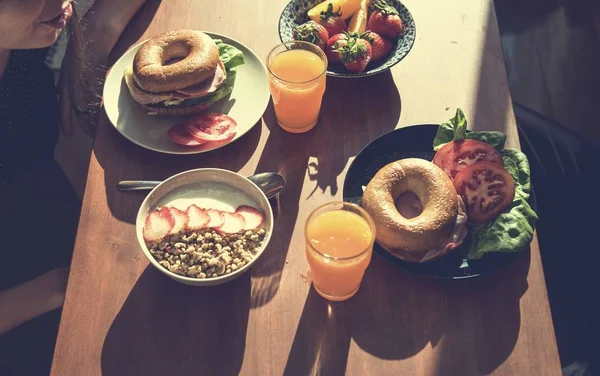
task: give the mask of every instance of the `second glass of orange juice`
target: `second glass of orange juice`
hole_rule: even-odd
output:
[[[272,95],[276,117],[279,124],[284,130],[295,133],[301,133],[311,130],[315,125],[318,119],[326,83],[326,77],[327,59],[323,51],[315,45],[307,42],[294,41],[278,45],[270,52],[267,58],[267,66],[269,71],[270,89]]]
[[[359,206],[344,202],[334,202],[322,206],[315,210],[309,217],[305,226],[306,254],[311,270],[311,277],[316,291],[325,298],[332,301],[342,301],[350,298],[358,291],[366,269],[370,262],[375,236],[375,227],[373,221],[367,212]]]

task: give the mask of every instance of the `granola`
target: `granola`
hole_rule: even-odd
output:
[[[252,260],[262,245],[266,232],[263,228],[242,231],[231,234],[220,233],[209,227],[197,230],[189,230],[170,235],[158,241],[148,243],[148,248],[151,254],[161,266],[170,271],[182,276],[201,279],[212,278],[232,273],[241,268]]]

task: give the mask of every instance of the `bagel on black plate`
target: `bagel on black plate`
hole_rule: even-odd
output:
[[[397,258],[412,262],[424,262],[440,257],[461,244],[467,233],[466,223],[467,218],[463,201],[458,195],[450,179],[439,167],[428,161],[416,158],[407,158],[389,164],[380,169],[366,187],[362,197],[362,207],[372,216],[376,229],[376,242]],[[410,217],[404,216],[399,198],[407,193],[413,193],[419,201],[421,210]]]

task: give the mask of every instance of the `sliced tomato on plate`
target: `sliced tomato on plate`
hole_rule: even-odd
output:
[[[196,146],[201,145],[204,143],[197,140],[191,136],[186,127],[185,124],[178,124],[171,127],[168,131],[168,137],[174,142],[181,145],[186,146]]]
[[[237,124],[234,119],[227,115],[216,113],[208,113],[194,117],[184,123],[187,130],[194,139],[200,142],[217,142],[224,141],[233,137],[237,131]]]
[[[468,218],[469,221],[475,223],[484,223],[498,216],[513,200],[515,192],[515,186],[512,176],[501,166],[495,163],[487,162],[479,162],[468,166],[462,169],[455,177],[454,184],[457,192],[462,198],[465,204]]]
[[[468,166],[478,162],[488,162],[496,164],[502,167],[503,163],[501,154],[492,146],[484,142],[470,139],[463,139],[450,142],[438,150],[434,156],[433,163],[439,167],[453,180],[459,172]]]

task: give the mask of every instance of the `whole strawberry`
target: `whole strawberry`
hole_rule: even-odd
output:
[[[334,34],[328,41],[325,51],[329,63],[341,63],[341,54],[337,50],[345,44],[347,43],[349,36],[345,33]]]
[[[329,37],[327,30],[321,25],[313,21],[310,21],[306,23],[298,26],[294,29],[293,36],[295,40],[306,41],[314,44],[318,46],[322,49],[324,49]]]
[[[333,11],[333,4],[329,2],[327,10],[320,13],[320,24],[327,30],[330,37],[334,35],[342,33],[347,30],[347,25],[341,17],[340,9],[336,12]]]
[[[368,21],[367,25],[367,29],[380,35],[383,37],[391,39],[395,39],[402,33],[404,26],[397,10],[388,4],[383,0],[375,0],[373,4],[375,8]]]
[[[352,73],[362,73],[370,61],[372,56],[372,51],[371,46],[368,41],[356,36],[350,36],[345,44],[334,50],[340,53],[340,57],[342,62],[348,71]]]
[[[392,50],[393,46],[391,42],[383,38],[378,34],[374,32],[367,32],[365,37],[371,45],[372,51],[372,55],[371,62],[375,62],[380,60],[388,56]]]

